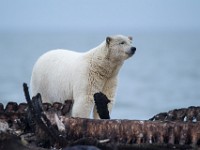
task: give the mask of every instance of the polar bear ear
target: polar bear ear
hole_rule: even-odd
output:
[[[106,39],[106,43],[109,44],[112,39],[111,37],[107,37]]]
[[[133,39],[132,36],[128,36],[128,37],[131,41]]]

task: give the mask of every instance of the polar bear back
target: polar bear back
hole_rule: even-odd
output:
[[[78,63],[83,57],[79,57],[83,55],[84,54],[72,51],[67,50],[63,50],[59,49],[61,50],[53,50],[46,53],[40,57],[34,66],[32,73],[31,82],[32,91],[32,95],[36,95],[39,91],[42,96],[44,102],[62,102],[65,100],[69,99],[73,99],[73,90],[72,92],[74,79],[76,79],[76,72],[80,71],[80,69],[76,69],[78,65],[80,67]],[[48,95],[45,93],[49,93]]]

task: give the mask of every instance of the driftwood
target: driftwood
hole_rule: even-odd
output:
[[[173,110],[166,113],[161,113],[153,117],[148,121],[126,120],[108,120],[110,117],[106,106],[109,101],[106,96],[101,93],[96,94],[94,98],[99,115],[104,119],[99,120],[78,118],[69,118],[69,116],[72,104],[72,100],[66,101],[66,104],[54,103],[53,105],[46,103],[41,104],[41,96],[39,94],[31,99],[28,92],[28,88],[26,84],[24,84],[24,89],[27,103],[19,104],[12,102],[7,104],[5,108],[0,103],[0,128],[4,136],[0,136],[0,149],[5,140],[1,138],[5,136],[5,131],[8,130],[14,131],[14,137],[17,136],[26,141],[26,146],[22,145],[25,150],[29,145],[29,149],[33,148],[43,147],[49,148],[51,147],[68,149],[75,145],[92,145],[96,147],[83,147],[86,149],[161,149],[191,149],[200,147],[200,126],[199,117],[200,107],[191,107],[183,109]],[[7,139],[13,139],[13,133],[9,132],[8,137],[11,137]],[[30,143],[35,143],[35,147],[30,147]],[[103,99],[104,103],[100,103],[99,99]],[[13,143],[19,144],[19,139]],[[98,109],[100,105],[104,109]],[[77,149],[81,149],[81,147],[74,147]]]

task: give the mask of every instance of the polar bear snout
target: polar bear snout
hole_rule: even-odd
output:
[[[136,50],[136,47],[131,47],[131,54],[134,54]]]
[[[132,47],[125,53],[129,56],[127,57],[132,57],[130,56],[134,55],[135,51],[136,51],[136,47]]]

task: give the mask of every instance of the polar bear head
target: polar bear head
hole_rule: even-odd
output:
[[[135,53],[136,49],[136,48],[132,46],[132,37],[127,37],[122,35],[118,35],[116,36],[110,36],[106,38],[106,44],[108,48],[108,56],[107,56],[110,61],[115,62],[121,62],[127,59],[133,55]]]

